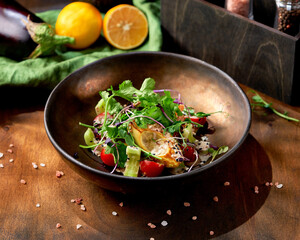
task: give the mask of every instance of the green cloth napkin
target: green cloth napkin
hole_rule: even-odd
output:
[[[42,57],[35,59],[29,59],[18,62],[5,57],[0,57],[0,87],[5,86],[36,87],[48,89],[52,89],[63,79],[78,68],[102,58],[122,53],[133,51],[160,51],[162,44],[162,35],[160,25],[160,0],[133,0],[133,5],[134,5],[144,12],[147,17],[149,25],[149,35],[146,41],[139,47],[133,50],[127,51],[117,49],[109,45],[102,35],[93,47],[80,51],[75,51],[69,50],[58,55],[54,55],[49,57]],[[46,22],[54,26],[60,10],[54,10],[36,14]]]

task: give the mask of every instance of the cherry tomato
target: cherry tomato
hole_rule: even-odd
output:
[[[190,118],[192,122],[198,123],[199,124],[204,125],[206,121],[206,117],[204,117],[200,118],[195,116],[191,116]]]
[[[93,122],[94,126],[100,124],[102,124],[105,116],[105,112],[104,112],[102,113],[101,113],[94,118]],[[112,117],[108,112],[107,115],[107,119],[112,119]]]
[[[192,161],[192,162],[196,160],[196,156],[194,152],[195,151],[193,147],[189,146],[185,146],[187,147],[183,148],[182,153],[183,151],[183,156],[187,158],[191,161]]]
[[[111,154],[106,154],[105,152],[105,148],[103,148],[101,152],[100,157],[103,163],[109,166],[115,166],[115,163],[113,154],[109,153]]]
[[[143,174],[148,177],[155,177],[160,176],[164,168],[164,165],[153,161],[148,160],[144,160],[140,162],[140,168]]]

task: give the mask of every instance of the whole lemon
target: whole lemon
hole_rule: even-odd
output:
[[[64,7],[59,14],[56,23],[55,28],[56,34],[75,38],[75,44],[67,45],[70,47],[76,49],[83,49],[88,47],[96,41],[99,37],[101,32],[102,24],[102,17],[100,13],[96,7],[89,3],[83,2],[73,2]]]

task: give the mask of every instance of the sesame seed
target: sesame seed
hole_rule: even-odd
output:
[[[193,216],[192,219],[192,220],[196,221],[194,220],[197,220],[197,216]]]
[[[270,182],[270,186],[273,186],[273,184],[274,183]]]
[[[168,222],[164,220],[161,222],[162,227],[163,226],[167,226],[168,224]]]
[[[209,233],[212,237],[214,235],[214,231],[210,231]]]
[[[274,185],[276,186],[280,183],[277,182],[275,182]]]
[[[266,181],[265,186],[270,186],[270,184],[271,183],[267,182]]]
[[[123,202],[120,202],[119,205],[121,207],[123,207],[124,203],[123,205]]]
[[[228,182],[227,180],[225,183],[224,181],[224,186],[229,186],[230,184],[229,180]]]
[[[213,201],[218,202],[219,200],[217,196],[215,196],[214,198],[213,196]]]
[[[188,202],[184,202],[184,206],[186,207],[190,207],[190,203]]]
[[[45,167],[46,165],[44,163],[40,163],[40,166]]]
[[[9,153],[13,153],[13,150],[11,149],[7,149],[8,154]]]
[[[0,168],[4,168],[4,165],[2,164],[0,164]]]
[[[59,223],[57,223],[56,226],[57,230],[59,228],[61,228],[61,224]]]
[[[87,210],[86,209],[84,205],[82,205],[84,204],[80,205],[80,209],[83,211]]]
[[[257,195],[259,193],[259,189],[258,186],[256,186],[254,187],[254,191]]]
[[[172,214],[171,210],[168,210],[165,212],[169,215],[171,215]]]
[[[81,228],[83,226],[81,224],[77,224],[76,226],[77,230]]]
[[[152,236],[150,239],[151,240],[155,240]]]
[[[38,204],[37,202],[36,207],[39,208],[40,206],[39,202]]]
[[[38,165],[37,164],[33,162],[32,164],[33,168],[37,169],[38,167]]]
[[[21,178],[20,183],[25,184],[26,184],[26,182],[23,178],[22,180]]]
[[[275,186],[279,189],[283,187],[283,184],[278,184]]]
[[[9,146],[10,148],[14,147],[14,144],[10,144]]]
[[[10,159],[9,161],[11,164],[14,160],[15,159]]]
[[[118,214],[118,213],[114,211],[113,210],[112,215],[117,216]]]
[[[2,158],[4,154],[1,152],[0,153],[0,158]]]

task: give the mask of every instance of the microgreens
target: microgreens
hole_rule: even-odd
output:
[[[251,102],[252,110],[254,110],[256,106],[262,107],[270,110],[274,113],[280,117],[284,118],[284,119],[292,121],[299,122],[299,119],[294,118],[290,117],[289,117],[287,112],[283,113],[278,112],[277,110],[272,107],[272,103],[269,103],[264,100],[256,91],[252,90],[249,91],[255,94],[252,98],[252,100],[256,103],[252,103]]]

